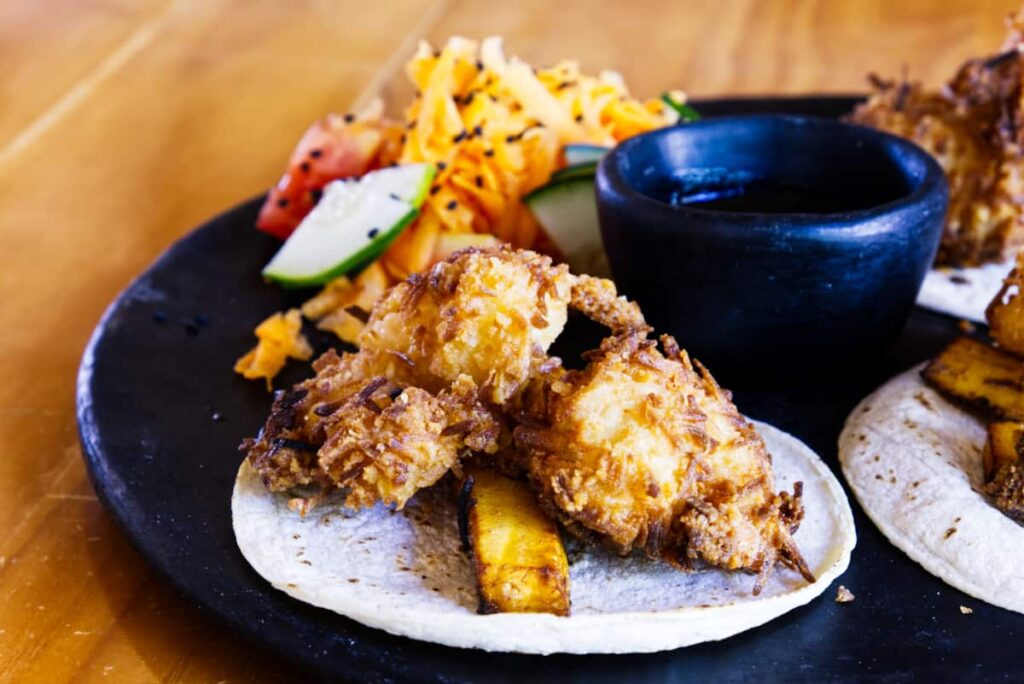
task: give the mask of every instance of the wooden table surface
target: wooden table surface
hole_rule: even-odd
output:
[[[117,292],[174,240],[208,217],[273,184],[294,142],[311,121],[329,111],[340,111],[382,89],[398,100],[402,65],[421,37],[438,43],[451,35],[505,35],[507,51],[539,64],[576,56],[588,69],[613,68],[623,73],[635,94],[647,96],[675,86],[697,96],[737,93],[849,92],[863,90],[867,70],[896,75],[905,64],[911,76],[937,86],[968,56],[998,50],[1011,0],[922,1],[918,0],[714,0],[513,2],[405,0],[276,2],[271,0],[6,0],[0,7],[0,417],[0,682],[279,681],[295,676],[288,665],[225,632],[154,575],[112,523],[93,493],[83,468],[74,419],[75,375],[81,352],[98,317]]]

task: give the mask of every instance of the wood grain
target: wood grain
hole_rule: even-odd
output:
[[[449,35],[505,35],[507,50],[538,64],[575,56],[589,69],[613,68],[622,72],[636,94],[647,95],[676,86],[695,94],[861,91],[867,70],[896,75],[905,64],[911,76],[937,86],[968,56],[995,49],[1002,42],[1002,20],[1014,1],[752,0],[507,2],[406,0],[280,2],[228,0],[10,0],[0,6],[0,364],[6,381],[0,385],[0,569],[0,681],[270,681],[290,679],[288,666],[224,633],[151,573],[105,515],[85,476],[75,432],[73,399],[76,365],[92,327],[111,298],[165,247],[195,224],[272,184],[295,140],[310,121],[329,110],[343,110],[378,87],[397,108],[408,90],[401,82],[401,64],[420,36],[440,43]]]

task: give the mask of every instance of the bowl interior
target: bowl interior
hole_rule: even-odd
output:
[[[823,215],[861,212],[909,199],[925,180],[928,168],[922,153],[904,141],[861,127],[823,119],[782,116],[765,116],[711,120],[662,130],[628,140],[620,146],[612,160],[625,184],[648,200],[684,211]]]

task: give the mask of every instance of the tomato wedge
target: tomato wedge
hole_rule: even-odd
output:
[[[315,123],[305,132],[291,156],[286,171],[277,184],[269,192],[257,220],[257,228],[281,239],[286,239],[315,205],[325,185],[334,180],[362,175],[370,169],[385,138],[384,123],[377,121],[367,122],[354,120],[351,115],[342,116],[331,114]]]

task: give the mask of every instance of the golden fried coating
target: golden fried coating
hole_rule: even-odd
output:
[[[1010,259],[1024,242],[1024,211],[1019,199],[1024,193],[1024,113],[1021,102],[1024,56],[1021,52],[1024,12],[1009,18],[1009,35],[1002,53],[966,62],[942,92],[926,92],[919,84],[871,78],[873,90],[867,102],[857,108],[850,120],[910,139],[931,153],[945,170],[950,185],[950,201],[944,233],[937,258],[939,264],[966,266]]]
[[[616,330],[647,328],[638,307],[618,296],[611,281],[571,275],[565,265],[553,265],[551,259],[533,252],[503,248],[462,250],[424,273],[395,286],[374,307],[359,339],[359,349],[390,354],[406,362],[418,387],[436,390],[466,373],[480,386],[482,400],[500,406],[512,400],[541,365],[549,361],[546,352],[565,326],[569,305]]]
[[[242,448],[269,491],[289,491],[305,485],[315,488],[309,496],[310,506],[323,494],[337,488],[349,488],[345,504],[354,507],[367,506],[379,501],[401,507],[418,489],[431,485],[457,464],[463,451],[496,452],[500,435],[507,432],[503,420],[477,402],[478,388],[467,375],[435,394],[408,384],[407,366],[390,355],[371,352],[339,355],[331,349],[313,364],[318,375],[277,396],[271,414],[257,439],[244,441]]]
[[[813,579],[791,537],[802,516],[798,489],[794,495],[774,493],[770,457],[752,425],[739,414],[729,397],[699,364],[695,366],[670,337],[661,338],[668,358],[640,334],[632,333],[606,338],[583,371],[570,371],[552,382],[544,414],[515,428],[515,441],[524,454],[529,478],[541,500],[574,533],[585,538],[601,538],[623,554],[634,548],[688,568],[695,560],[726,569],[742,569],[758,573],[757,591],[778,560],[797,568],[809,581]]]
[[[323,415],[335,409],[355,393],[365,378],[380,375],[378,368],[368,368],[373,357],[348,354],[339,355],[331,349],[312,364],[318,375],[296,385],[292,390],[277,392],[268,420],[256,438],[244,440],[240,448],[244,452],[266,487],[271,491],[279,492],[302,486],[330,488],[332,483],[317,465],[317,451],[326,438],[322,428]]]
[[[571,306],[596,322],[607,327],[614,333],[621,333],[633,331],[647,332],[651,330],[637,304],[618,295],[615,284],[611,280],[584,275],[574,276],[571,298]]]
[[[462,376],[436,396],[418,387],[408,387],[391,397],[369,400],[363,399],[389,384],[384,377],[368,380],[360,390],[327,419],[325,428],[328,438],[318,452],[319,466],[337,487],[347,488],[346,505],[353,508],[373,505],[378,501],[401,508],[409,498],[419,490],[435,483],[451,469],[456,468],[462,451],[469,450],[490,453],[497,451],[502,426],[490,412],[477,402],[477,387],[468,376]]]

